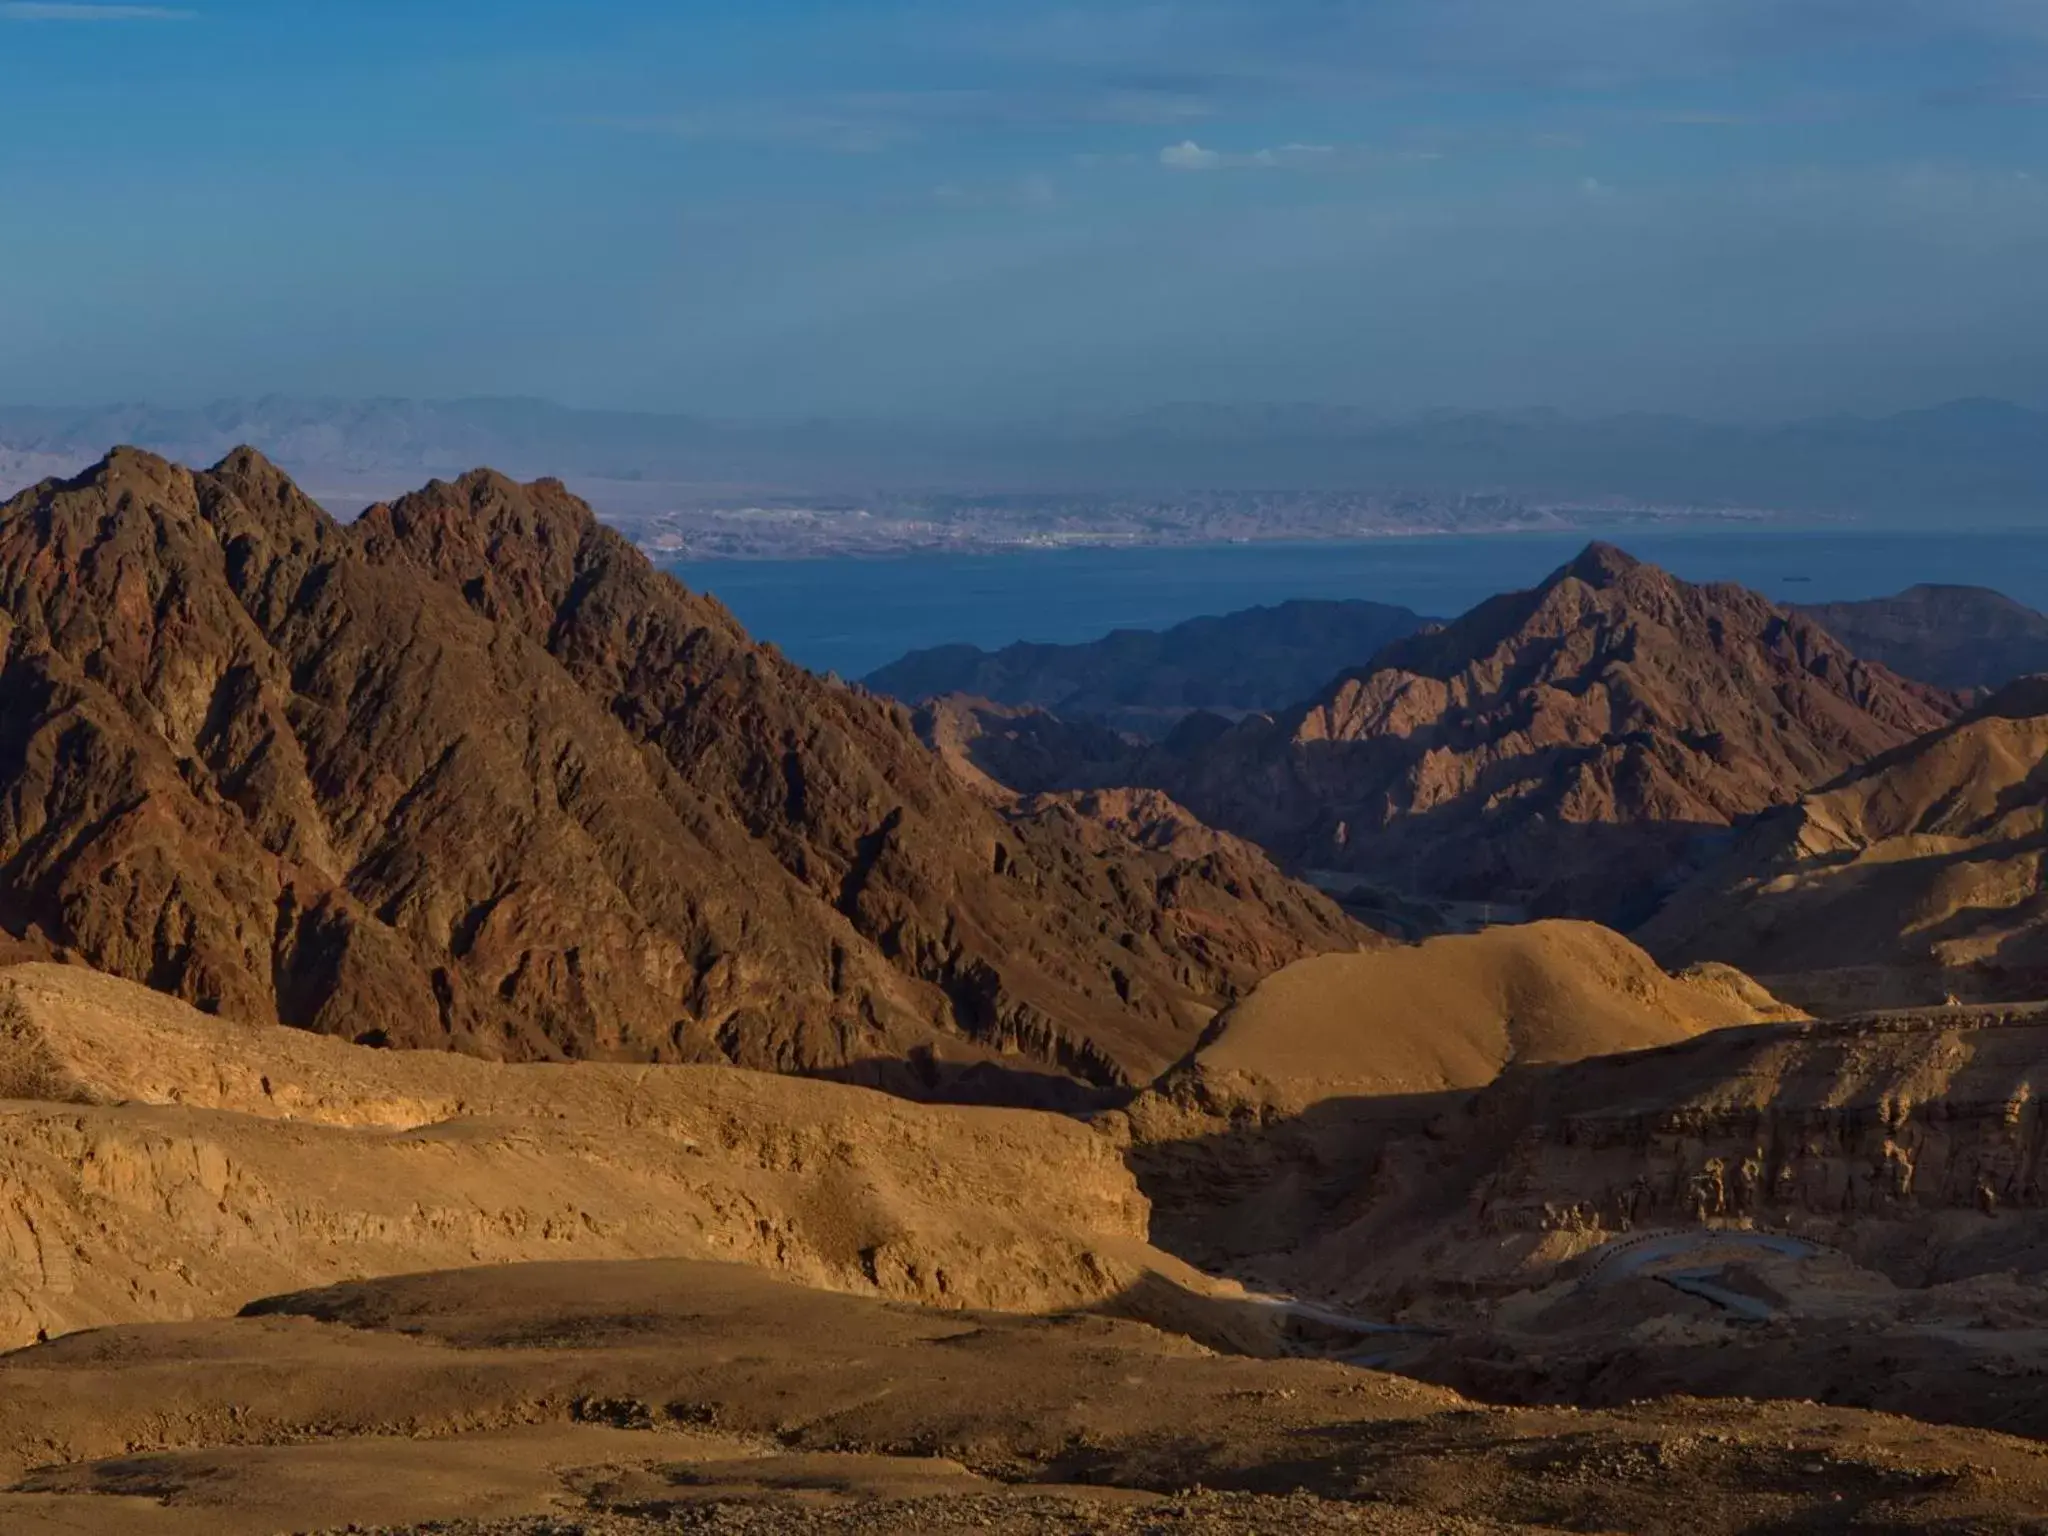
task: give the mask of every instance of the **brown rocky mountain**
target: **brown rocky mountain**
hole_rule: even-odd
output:
[[[2022,675],[2048,670],[2048,617],[1995,591],[1981,587],[1923,584],[1889,597],[1803,606],[1798,610],[1810,616],[1861,656],[1884,664],[1905,675],[1954,689],[1994,689]]]
[[[1817,624],[1736,586],[1686,584],[1611,547],[1595,543],[1533,590],[1497,596],[1441,629],[1396,642],[1306,704],[1221,731],[1183,733],[1130,768],[1131,776],[1165,789],[1202,818],[1253,840],[1299,868],[1354,872],[1395,888],[1625,924],[1644,915],[1692,849],[1740,821],[1954,717],[1956,697],[1859,659]]]
[[[0,919],[120,974],[227,1015],[496,1057],[718,1060],[790,1070],[876,1073],[913,1088],[958,1064],[1008,1062],[1051,1083],[1140,1081],[1180,1054],[1216,1007],[1286,960],[1369,937],[1242,846],[1183,857],[1087,827],[1076,809],[1013,815],[963,784],[917,738],[904,707],[819,680],[749,640],[723,608],[661,574],[558,484],[472,473],[338,524],[251,450],[197,473],[124,449],[73,482],[45,482],[0,508],[0,620],[6,687],[0,710]]]
[[[1432,622],[1404,607],[1357,600],[1297,601],[1190,620],[1161,631],[1121,629],[1092,642],[1066,645],[1017,643],[993,652],[962,644],[913,651],[866,677],[867,684],[879,691],[914,702],[946,695],[966,695],[999,705],[1044,709],[1071,721],[1097,721],[1142,735],[1160,736],[1195,709],[1234,713],[1280,709],[1308,696],[1335,674]]]
[[[1870,761],[1757,824],[1728,854],[1677,893],[1640,935],[1664,960],[1722,959],[1766,977],[1773,987],[1816,1011],[1939,1003],[1948,994],[1980,999],[2037,998],[2048,988],[2048,898],[2040,879],[2048,841],[2048,679],[2036,677],[2010,684],[1959,721]]]

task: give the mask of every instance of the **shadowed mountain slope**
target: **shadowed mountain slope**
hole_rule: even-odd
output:
[[[1035,706],[1071,719],[1099,719],[1123,729],[1158,736],[1192,710],[1250,711],[1279,709],[1307,697],[1334,675],[1430,622],[1404,607],[1361,601],[1294,601],[1189,621],[1161,631],[1122,629],[1089,643],[1066,645],[1017,643],[993,652],[963,644],[913,651],[867,677],[870,687],[910,701],[961,693],[1005,706]]]
[[[2041,879],[2048,834],[2048,679],[2027,677],[2001,690],[1963,720],[1873,760],[1761,822],[1720,861],[1678,892],[1641,936],[1662,958],[1726,960],[1765,976],[1796,1000],[1821,1009],[1939,1003],[1947,993],[1986,999],[2038,998],[2048,977],[2048,902]]]
[[[936,1088],[953,1066],[1007,1057],[1031,1073],[996,1088],[1007,1096],[1067,1073],[1101,1085],[1142,1080],[1180,1054],[1213,1010],[1280,963],[1365,938],[1330,906],[1243,849],[1186,858],[1094,835],[1071,809],[1013,818],[966,788],[916,738],[904,708],[823,682],[750,641],[722,607],[665,577],[555,481],[524,486],[482,470],[338,524],[253,451],[197,473],[123,449],[74,482],[46,482],[0,508],[0,915],[121,974],[224,1014],[513,1059],[588,1056],[886,1075],[895,1086]]]
[[[1863,657],[1883,663],[1902,674],[1950,688],[1996,688],[2022,675],[2048,670],[2048,617],[1995,591],[1980,587],[1922,584],[1890,597],[1803,606],[1799,608]]]
[[[1694,842],[1953,718],[1956,698],[1858,659],[1817,624],[1736,586],[1686,584],[1609,546],[1594,544],[1535,589],[1493,598],[1444,628],[1396,642],[1310,702],[1273,717],[1255,717],[1179,752],[1172,741],[1135,770],[1210,822],[1250,838],[1301,867],[1359,872],[1390,884],[1456,898],[1525,904],[1539,914],[1581,915],[1622,923],[1641,917]]]

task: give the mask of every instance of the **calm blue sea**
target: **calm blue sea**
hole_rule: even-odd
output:
[[[1022,639],[1073,643],[1122,627],[1159,628],[1185,619],[1295,598],[1360,598],[1400,604],[1432,616],[1451,617],[1497,591],[1532,586],[1583,546],[1587,535],[1525,534],[1187,548],[1037,551],[975,556],[912,556],[894,559],[682,562],[672,567],[682,581],[720,596],[752,632],[812,669],[857,678],[911,649],[962,640],[991,648]],[[1789,532],[1627,533],[1614,542],[1692,581],[1734,580],[1786,603],[1885,595],[1921,581],[1990,586],[2034,607],[2048,609],[2048,532]]]

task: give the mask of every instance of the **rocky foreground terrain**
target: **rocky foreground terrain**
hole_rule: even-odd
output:
[[[449,1529],[433,1522],[482,1516],[525,1531],[821,1529],[914,1531],[1135,1529],[1412,1532],[1945,1530],[2028,1532],[2048,1500],[2048,1470],[2033,1442],[1824,1407],[1676,1400],[1623,1411],[1481,1408],[1443,1389],[1336,1363],[1223,1358],[1144,1326],[1086,1315],[1047,1319],[917,1311],[787,1286],[736,1267],[670,1263],[532,1267],[363,1283],[266,1300],[237,1319],[79,1335],[0,1361],[0,1463],[17,1479],[0,1508],[13,1532],[252,1532],[323,1527]]]
[[[1621,939],[1569,924],[1367,955],[1291,1053],[1297,1110],[1228,1097],[1230,1037],[1287,1025],[1254,996],[1183,1069],[1124,1112],[1087,1125],[1049,1112],[916,1106],[862,1089],[695,1065],[501,1064],[375,1048],[216,1018],[81,967],[25,964],[0,973],[6,1030],[0,1277],[18,1350],[0,1358],[0,1528],[33,1536],[91,1533],[839,1531],[1491,1532],[2035,1531],[2048,1497],[2028,1286],[2002,1274],[2038,1251],[2031,1161],[1998,1163],[2030,1026],[2002,1019],[1724,1027],[1771,1002],[1727,972],[1666,978]],[[1366,1092],[1380,1031],[1346,1028],[1345,998],[1386,1019],[1404,992],[1467,1048],[1457,1069]],[[1250,1236],[1254,1207],[1293,1223],[1234,1267],[1291,1274],[1292,1294],[1204,1274],[1170,1249],[1198,1250],[1192,1198],[1212,1230]],[[1880,1129],[1911,1152],[1907,1179],[1858,1180]],[[1946,1211],[1979,1228],[1947,1267],[1920,1262]],[[1346,1066],[1343,1108],[1305,1137],[1317,1077]],[[1813,1146],[1746,1185],[1725,1169],[1804,1135]],[[1912,1104],[1858,1133],[1855,1105]],[[1217,1177],[1174,1185],[1170,1169],[1206,1157]],[[1647,1052],[1582,1058],[1639,1039],[1676,1042]],[[1994,1167],[2007,1176],[1988,1210],[1978,1188]],[[1810,1400],[1910,1408],[1919,1419]],[[2000,1045],[1960,1070],[1957,1047]]]

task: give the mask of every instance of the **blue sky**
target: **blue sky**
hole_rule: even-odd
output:
[[[0,399],[73,403],[261,394],[538,394],[575,403],[750,415],[1027,413],[1130,408],[1167,400],[1317,400],[1396,410],[1458,406],[1679,410],[1730,416],[1884,410],[1977,393],[2048,402],[2048,0],[1105,0],[1090,4],[633,0],[195,0],[187,6],[0,3]]]

